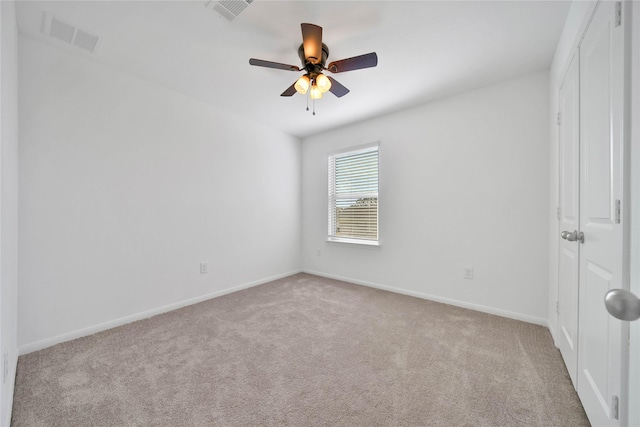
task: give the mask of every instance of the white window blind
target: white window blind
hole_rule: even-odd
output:
[[[378,143],[351,151],[329,155],[329,229],[328,233],[331,240],[360,240],[373,243],[378,241],[378,196],[379,156]]]

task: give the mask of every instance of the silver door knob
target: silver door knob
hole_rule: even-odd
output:
[[[640,299],[630,292],[622,289],[615,289],[608,292],[605,296],[605,305],[608,312],[613,316],[621,320],[629,321],[633,321],[640,318]]]
[[[566,240],[571,241],[579,241],[580,243],[584,243],[584,233],[582,232],[578,232],[576,229],[572,232],[566,231],[562,231],[561,233],[561,237]]]
[[[575,241],[577,236],[577,231],[572,232],[566,231],[562,231],[561,234],[561,238],[562,238],[569,241]]]

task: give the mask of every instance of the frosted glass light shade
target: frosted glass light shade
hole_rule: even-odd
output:
[[[302,94],[306,94],[309,88],[310,84],[310,80],[308,76],[304,75],[298,79],[294,86],[294,87],[298,93]]]
[[[319,74],[316,78],[315,80],[316,84],[322,93],[326,93],[331,87],[331,83],[330,79],[326,76],[322,74]]]
[[[311,86],[310,95],[311,99],[321,99],[323,94],[322,90],[315,84]]]

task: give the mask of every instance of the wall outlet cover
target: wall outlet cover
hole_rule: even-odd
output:
[[[473,279],[474,271],[473,272],[473,267],[467,266],[465,267],[464,268],[464,278],[467,279]]]
[[[205,274],[208,273],[208,262],[201,262],[200,265],[200,272],[201,274]]]

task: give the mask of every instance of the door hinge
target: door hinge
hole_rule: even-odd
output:
[[[618,420],[619,418],[619,400],[618,396],[613,395],[612,397],[611,408],[611,417],[614,419]]]
[[[559,314],[559,301],[556,301],[556,314],[560,315]]]
[[[617,3],[616,1],[615,12],[615,27],[617,27],[621,26],[622,22],[622,2],[618,1]]]
[[[557,114],[557,125],[560,125],[561,123],[561,114],[559,111]]]
[[[561,218],[560,211],[561,213],[560,208],[561,207],[557,207],[556,214],[558,220],[562,219]]]
[[[620,224],[621,220],[621,201],[619,200],[615,200],[615,222],[616,224]]]

